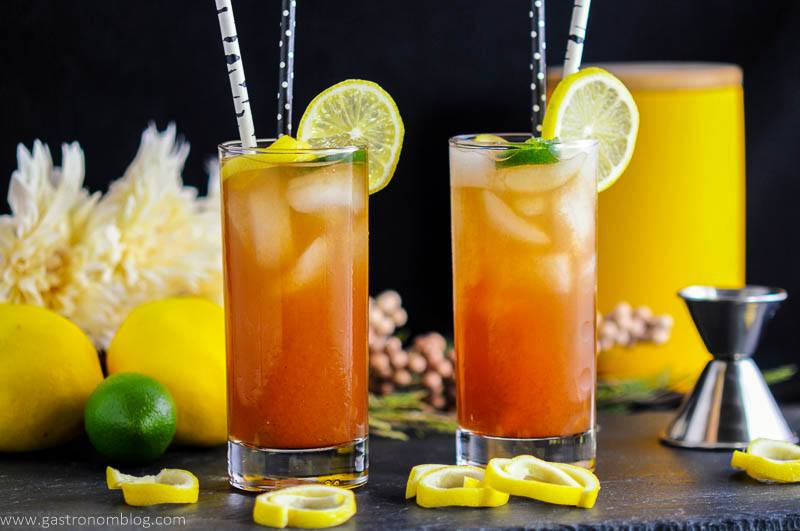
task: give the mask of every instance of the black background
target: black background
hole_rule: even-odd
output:
[[[381,83],[395,98],[403,115],[407,133],[402,157],[392,186],[371,199],[371,292],[394,287],[404,296],[414,333],[436,328],[448,334],[451,326],[447,138],[456,133],[497,130],[525,130],[528,126],[529,2],[522,0],[299,0],[296,60],[296,121],[310,98],[329,85],[346,78],[365,78]],[[0,21],[2,80],[0,84],[0,168],[3,194],[15,161],[15,143],[41,138],[55,148],[63,141],[78,139],[86,153],[88,187],[101,190],[122,173],[135,152],[141,131],[150,119],[162,126],[174,120],[193,147],[184,175],[187,183],[205,188],[204,162],[221,142],[237,135],[213,0],[62,1],[5,0]],[[659,60],[725,61],[742,65],[745,75],[748,180],[747,281],[786,287],[791,296],[772,323],[759,357],[762,367],[797,361],[800,285],[798,243],[800,184],[797,159],[800,148],[800,47],[797,43],[800,3],[792,0],[595,0],[592,7],[584,61]],[[235,10],[258,136],[273,136],[275,125],[280,0],[237,0]],[[572,1],[547,0],[549,64],[562,61]],[[799,379],[779,387],[779,396],[800,398]]]

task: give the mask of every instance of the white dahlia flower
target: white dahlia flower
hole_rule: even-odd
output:
[[[62,168],[54,168],[47,148],[37,141],[31,156],[22,146],[18,150],[19,169],[13,173],[9,196],[12,214],[0,218],[0,301],[25,302],[48,307],[70,319],[87,332],[101,349],[107,347],[116,329],[132,308],[141,303],[171,296],[200,295],[219,301],[221,297],[221,256],[218,187],[213,177],[208,198],[198,198],[196,189],[183,185],[181,174],[189,149],[188,144],[176,139],[175,125],[171,124],[162,133],[152,124],[143,132],[139,151],[123,176],[114,182],[104,196],[90,195],[82,188],[84,172],[83,155],[77,144],[64,145]]]

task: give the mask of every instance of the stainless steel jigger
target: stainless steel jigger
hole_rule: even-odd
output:
[[[761,437],[795,442],[797,438],[788,425],[773,397],[759,369],[751,358],[757,347],[764,325],[773,315],[787,294],[783,289],[758,286],[746,286],[740,289],[725,289],[703,286],[691,286],[680,291],[679,295],[685,302],[707,349],[714,357],[703,370],[692,392],[684,400],[676,417],[661,436],[662,441],[668,444],[686,448],[713,449],[745,448],[752,439]]]

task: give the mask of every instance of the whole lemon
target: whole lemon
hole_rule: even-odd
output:
[[[28,305],[0,304],[0,451],[29,451],[53,446],[67,441],[82,431],[83,412],[86,401],[103,377],[97,353],[91,341],[75,324],[47,309]]]
[[[227,441],[224,312],[219,305],[203,298],[170,298],[141,305],[134,309],[121,325],[107,350],[107,367],[110,374],[122,372],[136,372],[155,378],[168,389],[177,407],[177,429],[174,442],[183,444],[204,445],[222,444]]]
[[[86,405],[84,419],[86,432],[93,446],[102,454],[114,460],[137,462],[153,460],[162,455],[171,442],[176,430],[176,410],[174,402],[166,388],[154,379],[144,375],[135,373],[119,373],[110,376],[97,387],[90,397]]]

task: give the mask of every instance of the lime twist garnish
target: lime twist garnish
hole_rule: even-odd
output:
[[[374,193],[385,187],[391,180],[400,156],[404,133],[404,126],[397,107],[391,96],[376,83],[362,80],[346,80],[324,90],[311,101],[300,121],[297,134],[299,140],[307,142],[314,147],[366,146],[368,154],[369,193]]]
[[[632,158],[639,126],[639,113],[632,95],[621,81],[610,73],[600,68],[590,67],[565,77],[556,87],[548,104],[543,124],[542,137],[548,139],[559,139],[564,141],[594,139],[599,142],[598,165],[598,192],[610,187],[622,174]]]

